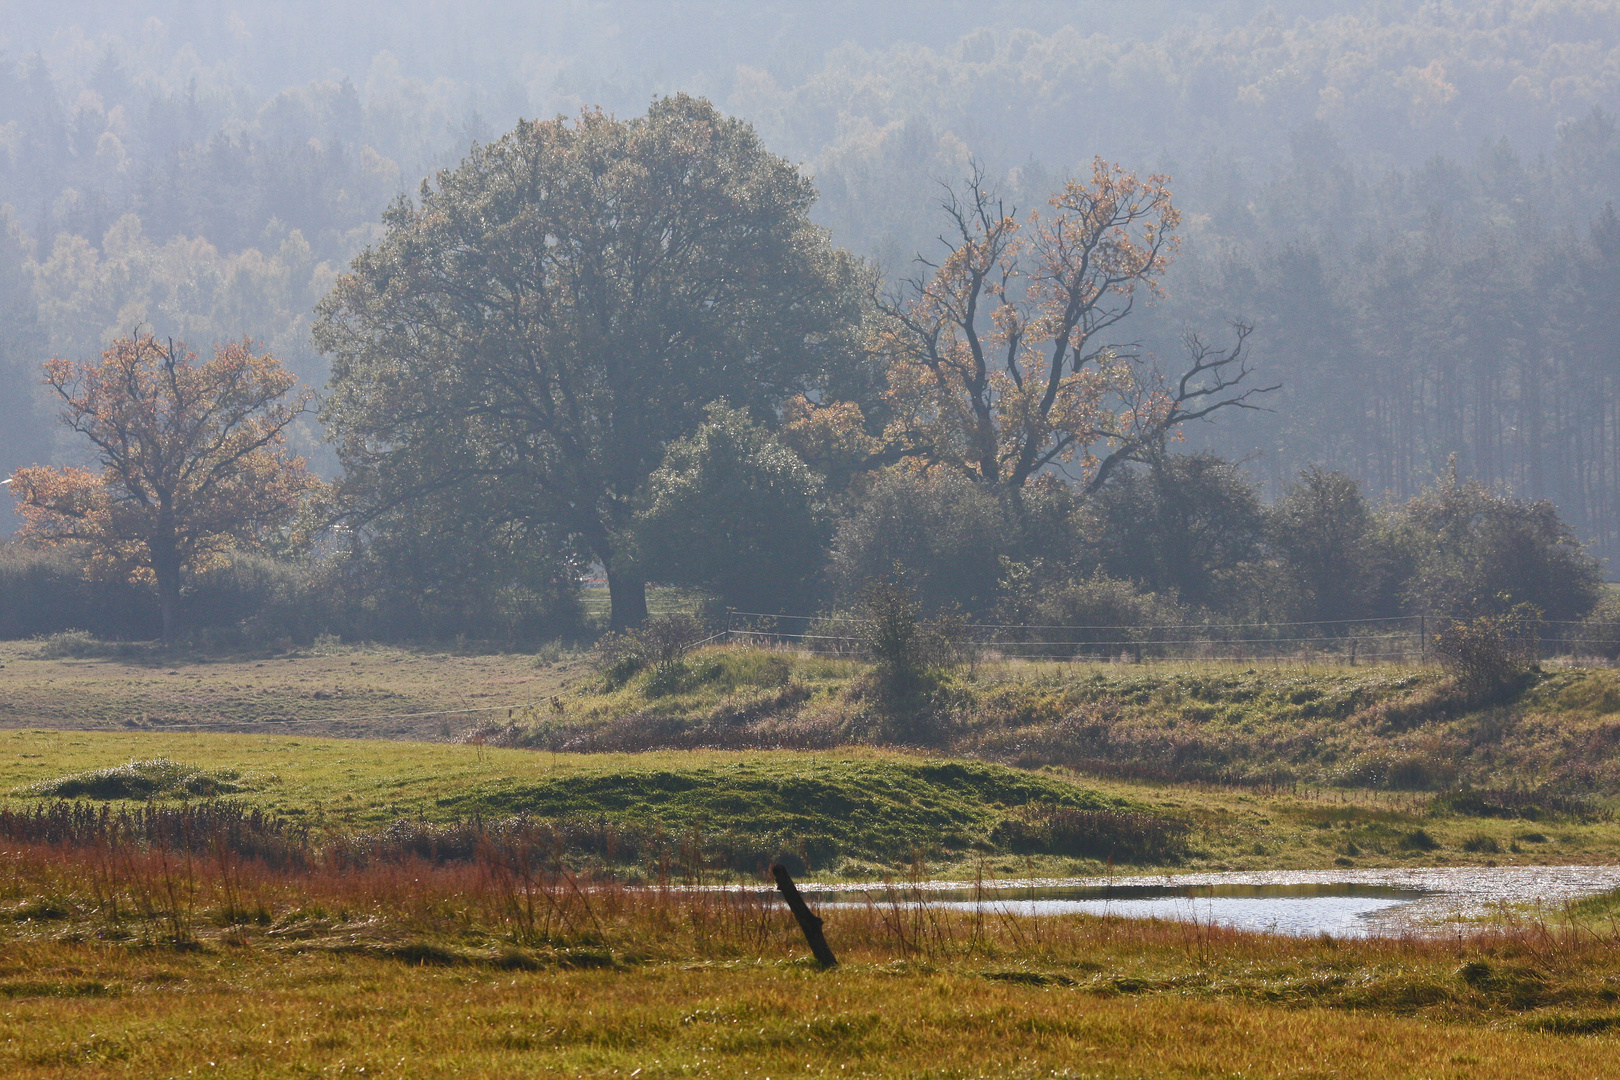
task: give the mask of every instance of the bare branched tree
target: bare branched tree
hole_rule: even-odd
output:
[[[1079,466],[1085,486],[1098,487],[1118,464],[1154,454],[1180,425],[1230,407],[1257,408],[1252,399],[1276,387],[1239,387],[1251,374],[1244,347],[1252,328],[1239,324],[1231,348],[1218,349],[1189,333],[1187,366],[1170,376],[1143,357],[1136,343],[1119,340],[1113,332],[1143,300],[1162,294],[1161,278],[1178,248],[1179,215],[1163,176],[1140,177],[1098,158],[1089,182],[1073,180],[1022,222],[988,186],[983,166],[975,164],[964,189],[948,188],[941,205],[948,223],[943,260],[918,259],[919,272],[879,302],[886,321],[876,340],[888,362],[888,394],[894,417],[886,437],[900,452],[958,468],[983,483],[1018,487],[1047,468]]]

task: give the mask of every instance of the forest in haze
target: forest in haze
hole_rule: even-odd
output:
[[[1036,614],[1014,579],[1042,560],[1076,580],[1107,574],[1197,610],[1308,616],[1328,609],[1266,594],[1258,567],[1291,551],[1278,529],[1312,484],[1339,473],[1356,488],[1358,528],[1390,538],[1422,531],[1423,514],[1449,500],[1523,508],[1547,499],[1571,532],[1538,526],[1547,546],[1583,543],[1600,559],[1620,555],[1620,47],[1620,5],[1608,0],[1503,0],[1485,3],[892,3],[644,3],[436,4],[175,3],[9,5],[0,43],[0,470],[83,460],[39,374],[45,358],[94,359],[112,340],[142,329],[198,348],[249,336],[316,390],[326,390],[336,345],[316,345],[317,308],[360,252],[386,240],[385,210],[525,118],[575,117],[595,107],[628,119],[670,94],[692,93],[753,127],[765,149],[796,164],[815,186],[809,217],[887,293],[914,271],[914,255],[942,256],[940,199],[974,171],[1022,216],[1104,158],[1138,175],[1165,174],[1179,214],[1180,252],[1123,331],[1144,360],[1176,369],[1190,329],[1214,343],[1241,324],[1254,387],[1278,387],[1253,404],[1185,425],[1165,467],[1128,469],[1080,510],[1091,531],[1061,556],[987,546],[970,560],[988,580],[939,599]],[[811,460],[823,476],[824,553],[803,558],[824,583],[880,570],[894,551],[870,537],[879,513],[838,501],[837,463]],[[1180,517],[1187,491],[1219,492],[1221,534],[1197,560],[1123,540],[1146,501]],[[1358,595],[1331,607],[1335,617],[1415,610],[1421,555],[1391,539],[1367,555]],[[861,491],[997,534],[996,510],[941,482],[922,495],[880,483]],[[312,412],[288,426],[293,446],[329,478],[340,457]],[[675,430],[657,449],[702,457],[695,439],[759,439],[740,419],[714,414],[704,435]],[[550,539],[544,575],[602,556]],[[431,563],[420,539],[395,544],[396,565]],[[1550,607],[1573,618],[1586,608],[1567,597]]]

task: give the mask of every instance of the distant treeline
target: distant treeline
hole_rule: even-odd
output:
[[[758,456],[780,527],[764,576],[722,545],[670,547],[685,494],[641,507],[641,554],[653,579],[696,583],[742,605],[809,611],[846,602],[855,581],[902,563],[931,602],[1025,619],[1072,585],[1176,610],[1271,618],[1456,611],[1502,592],[1572,619],[1592,604],[1595,556],[1620,555],[1620,224],[1611,205],[1620,197],[1620,2],[1513,0],[1477,11],[1406,2],[1361,8],[1304,2],[1207,18],[1199,4],[1162,4],[1163,21],[1040,2],[985,5],[978,30],[945,13],[957,41],[907,42],[905,4],[883,12],[841,46],[793,5],[682,5],[655,20],[614,2],[555,23],[584,43],[576,55],[539,57],[509,40],[490,44],[487,64],[419,32],[438,16],[419,11],[415,49],[344,58],[330,77],[290,86],[251,85],[230,74],[231,49],[254,51],[243,71],[310,71],[285,10],[249,10],[242,25],[199,15],[193,43],[182,21],[43,39],[79,44],[0,56],[0,474],[35,461],[82,461],[37,380],[44,357],[87,358],[139,327],[201,347],[250,335],[315,387],[327,384],[331,358],[310,339],[317,305],[361,249],[379,242],[389,201],[526,116],[596,105],[639,114],[650,95],[694,82],[812,178],[820,196],[809,212],[884,290],[910,272],[913,252],[939,257],[939,181],[960,182],[977,163],[1010,209],[1039,208],[1096,154],[1171,174],[1184,244],[1157,300],[1134,313],[1129,332],[1148,358],[1179,356],[1183,330],[1245,322],[1256,383],[1281,384],[1264,408],[1185,427],[1186,442],[1120,471],[1089,498],[1040,482],[1009,492],[824,454],[757,403],[709,433]],[[248,555],[199,575],[187,595],[198,624],[271,636],[565,636],[580,632],[576,583],[590,561],[555,532],[426,503],[292,563]],[[117,636],[145,634],[152,612],[142,586],[83,581],[67,554],[6,549],[6,596],[55,596],[54,614],[30,599],[0,609],[5,634],[78,626]],[[1310,579],[1301,542],[1284,542],[1278,515],[1330,479],[1361,525],[1351,584]],[[869,436],[895,419],[879,375],[852,364],[836,390],[863,407]],[[692,422],[648,440],[665,480],[704,467]],[[1419,550],[1431,503],[1497,538]],[[295,448],[330,475],[339,463],[313,414],[289,431]],[[1227,529],[1198,517],[1211,491],[1240,491]],[[467,33],[503,25],[501,6],[470,6]],[[887,548],[880,533],[921,513]],[[350,13],[345,40],[372,40]],[[819,42],[815,56],[783,46],[792,39]]]

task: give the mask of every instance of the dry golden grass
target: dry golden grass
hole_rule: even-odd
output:
[[[1383,1015],[1173,995],[1112,995],[984,978],[973,970],[857,963],[827,974],[782,963],[646,964],[630,970],[487,971],[410,966],[376,959],[312,955],[271,958],[249,949],[216,955],[115,952],[89,946],[43,946],[6,953],[6,968],[22,962],[34,980],[101,981],[105,992],[67,997],[15,993],[3,1006],[0,1072],[20,1080],[50,1077],[450,1077],[608,1076],[1177,1077],[1194,1076],[1584,1078],[1616,1074],[1614,1037],[1568,1036]]]
[[[68,848],[9,843],[0,867],[0,1074],[8,1077],[195,1076],[943,1076],[1376,1076],[1585,1077],[1614,1074],[1620,1055],[1620,939],[1610,925],[1501,925],[1443,939],[1344,941],[1278,938],[1189,924],[1074,917],[1035,919],[918,906],[904,882],[864,906],[824,911],[841,968],[817,971],[789,917],[759,891],[674,886],[635,889],[568,876],[536,850],[490,841],[471,859],[440,863],[328,853],[314,863],[276,869],[207,842],[186,850],[120,843]]]

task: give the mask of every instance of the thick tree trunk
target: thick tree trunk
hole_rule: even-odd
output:
[[[641,574],[628,569],[615,570],[611,564],[605,564],[610,602],[610,630],[622,630],[639,625],[647,617],[646,582]]]
[[[153,570],[158,585],[163,640],[168,641],[173,639],[177,626],[179,611],[180,581],[180,558],[175,545],[171,542],[154,541],[149,544]]]

